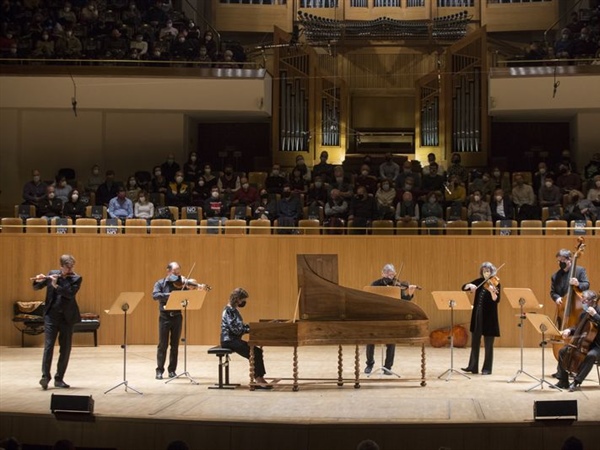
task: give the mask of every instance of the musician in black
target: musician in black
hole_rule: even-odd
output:
[[[559,266],[559,270],[552,275],[551,280],[551,284],[550,295],[553,301],[558,305],[563,304],[563,298],[567,293],[569,285],[578,287],[582,291],[588,290],[590,286],[585,267],[578,266],[574,267],[573,277],[569,278],[569,275],[572,268],[573,258],[572,252],[566,249],[561,249],[556,253],[557,262]],[[560,323],[557,325],[560,327]]]
[[[33,289],[38,290],[46,288],[46,293],[44,315],[44,328],[45,338],[42,365],[42,376],[39,383],[45,391],[51,379],[51,369],[54,347],[58,336],[60,352],[57,369],[54,379],[54,386],[60,388],[69,388],[70,386],[64,382],[64,377],[68,364],[72,345],[72,338],[74,325],[81,321],[80,311],[75,297],[81,286],[82,277],[74,272],[75,258],[71,255],[65,254],[60,257],[60,269],[50,271],[47,275],[39,274],[33,278]]]
[[[575,376],[573,382],[569,385],[568,376],[568,360],[567,355],[569,351],[569,345],[562,348],[559,352],[557,377],[560,381],[555,385],[562,389],[567,389],[571,392],[578,390],[581,384],[585,379],[593,367],[594,363],[600,358],[600,333],[597,332],[600,325],[600,315],[597,309],[597,305],[598,297],[597,293],[591,290],[587,290],[582,293],[581,301],[584,310],[580,316],[577,326],[575,327],[562,330],[562,335],[565,339],[571,336],[573,340],[579,341],[582,333],[595,331],[596,335],[592,342],[588,342],[589,348],[587,353],[578,368]],[[576,346],[574,350],[582,350]],[[571,344],[576,345],[576,341]]]
[[[229,301],[222,312],[221,329],[221,335],[220,339],[221,347],[230,349],[249,360],[250,352],[250,346],[241,336],[250,332],[250,328],[248,324],[244,323],[239,308],[245,307],[249,296],[248,292],[242,288],[236,288],[230,293]],[[257,383],[256,388],[261,389],[272,389],[272,385],[268,384],[264,377],[266,373],[264,362],[262,349],[258,347],[254,347],[254,369],[255,379]]]
[[[467,367],[460,369],[477,375],[479,369],[479,357],[481,338],[484,337],[485,356],[482,368],[481,375],[491,375],[493,365],[493,346],[495,338],[499,336],[498,304],[501,296],[501,287],[496,276],[497,268],[490,262],[483,262],[480,267],[480,277],[462,286],[462,291],[469,291],[474,294],[473,306],[470,327],[472,337],[470,357]]]
[[[417,288],[417,285],[403,284],[396,279],[397,274],[395,268],[392,264],[385,264],[381,273],[381,278],[376,280],[371,283],[371,286],[399,286],[401,289],[401,299],[408,301],[412,300],[414,296],[414,292]],[[395,349],[395,344],[386,344],[386,355],[383,369],[383,373],[387,375],[392,375],[391,369],[394,363]],[[364,371],[367,375],[371,373],[375,362],[374,357],[375,344],[368,344],[366,347],[366,367]]]

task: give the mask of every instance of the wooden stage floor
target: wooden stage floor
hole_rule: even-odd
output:
[[[468,379],[454,372],[448,380],[438,378],[450,365],[450,349],[427,348],[427,386],[420,387],[420,348],[397,346],[394,370],[403,377],[397,382],[389,382],[394,377],[377,375],[357,390],[349,383],[340,388],[335,385],[303,385],[297,393],[281,379],[272,391],[248,391],[248,361],[233,354],[231,365],[231,382],[243,384],[235,390],[207,389],[217,381],[217,358],[207,354],[207,346],[188,346],[187,370],[199,384],[192,384],[186,377],[169,382],[154,380],[156,346],[131,345],[127,352],[127,378],[129,385],[144,394],[139,395],[121,385],[109,393],[103,393],[123,380],[123,351],[118,346],[74,347],[65,381],[71,384],[71,390],[57,389],[52,385],[44,392],[39,385],[42,348],[0,348],[0,437],[10,434],[26,442],[32,435],[20,436],[28,419],[34,418],[44,431],[38,435],[41,443],[51,443],[55,438],[73,436],[79,445],[111,447],[121,450],[160,449],[178,433],[192,442],[205,442],[211,434],[229,433],[227,441],[217,438],[207,445],[192,448],[236,449],[240,448],[321,449],[354,448],[357,439],[369,437],[388,443],[384,448],[393,448],[391,429],[421,429],[425,443],[410,448],[472,448],[462,431],[447,435],[453,426],[466,429],[484,426],[501,434],[506,427],[536,428],[533,411],[534,401],[577,400],[578,421],[552,428],[541,433],[542,439],[560,440],[568,428],[588,439],[587,426],[593,425],[597,437],[600,423],[600,386],[595,368],[578,393],[559,392],[546,386],[526,392],[536,381],[521,373],[513,384],[507,382],[520,369],[520,352],[518,348],[496,348],[493,375],[473,375]],[[95,425],[58,422],[50,412],[50,394],[93,396]],[[300,347],[299,352],[300,377],[335,377],[337,372],[337,347]],[[260,429],[259,424],[266,424],[262,434],[289,435],[289,430],[307,426],[321,431],[320,437],[331,442],[310,442],[296,436],[285,445],[275,445],[266,438],[259,444],[237,443],[231,428],[238,425],[246,437],[252,428]],[[265,347],[265,360],[268,378],[291,377],[292,349]],[[541,376],[542,350],[528,347],[524,352],[524,370],[537,377]],[[532,437],[523,437],[510,444],[511,448],[559,449],[555,442],[541,444],[534,432]],[[126,437],[117,430],[131,422],[127,432],[151,425],[153,438]],[[454,349],[454,368],[458,370],[467,364],[469,349]],[[545,378],[550,381],[556,366],[551,349],[545,349]],[[345,347],[345,377],[353,377],[353,347]],[[483,448],[508,448],[495,442],[494,432],[482,431],[492,442]],[[189,426],[200,424],[215,428],[199,438],[200,428]],[[114,431],[95,436],[102,424]],[[181,346],[178,373],[183,372],[183,348]],[[436,437],[434,429],[447,430]],[[53,370],[58,356],[58,347],[55,352]],[[341,433],[337,436],[328,429]]]

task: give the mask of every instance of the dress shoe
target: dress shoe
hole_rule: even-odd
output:
[[[461,368],[462,371],[465,372],[469,372],[473,374],[477,374],[478,372],[478,370],[476,369],[465,368]]]
[[[175,378],[177,376],[175,372],[173,371],[169,371],[168,374],[169,378]]]
[[[163,372],[158,370],[156,370],[156,374],[155,378],[158,380],[162,380],[163,378]]]
[[[568,380],[559,380],[556,384],[555,386],[561,389],[569,389],[570,387]]]
[[[66,389],[70,388],[70,385],[69,385],[62,380],[55,380],[54,382],[54,386],[58,388],[62,388]]]
[[[559,374],[560,373],[556,372],[551,375],[553,378],[559,379]]]
[[[579,390],[580,388],[581,383],[577,382],[578,381],[574,381],[569,385],[569,389],[568,387],[569,392],[574,392]]]
[[[485,370],[485,369],[481,371],[482,375],[490,375],[492,374],[491,370]]]
[[[370,374],[372,372],[373,366],[366,366],[365,370],[364,368],[364,373],[366,374]]]
[[[272,390],[273,388],[273,386],[268,384],[257,384],[256,386],[255,384],[255,389],[264,390]]]
[[[49,379],[45,377],[42,377],[39,382],[43,390],[47,390],[49,382]]]

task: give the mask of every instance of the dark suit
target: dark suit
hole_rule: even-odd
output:
[[[75,297],[81,286],[82,277],[76,274],[62,277],[60,270],[51,270],[47,276],[59,275],[55,289],[50,278],[33,283],[34,290],[46,289],[44,317],[44,327],[45,337],[42,367],[42,376],[47,379],[51,379],[51,367],[55,343],[58,336],[60,352],[55,380],[62,380],[66,371],[70,357],[73,329],[74,325],[81,321],[80,311]]]

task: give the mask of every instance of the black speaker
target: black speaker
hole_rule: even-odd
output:
[[[534,420],[562,419],[573,420],[577,420],[578,413],[577,410],[577,400],[561,400],[557,401],[534,401]]]
[[[94,401],[91,395],[87,396],[52,394],[50,408],[52,413],[70,413],[93,414],[94,405]]]

